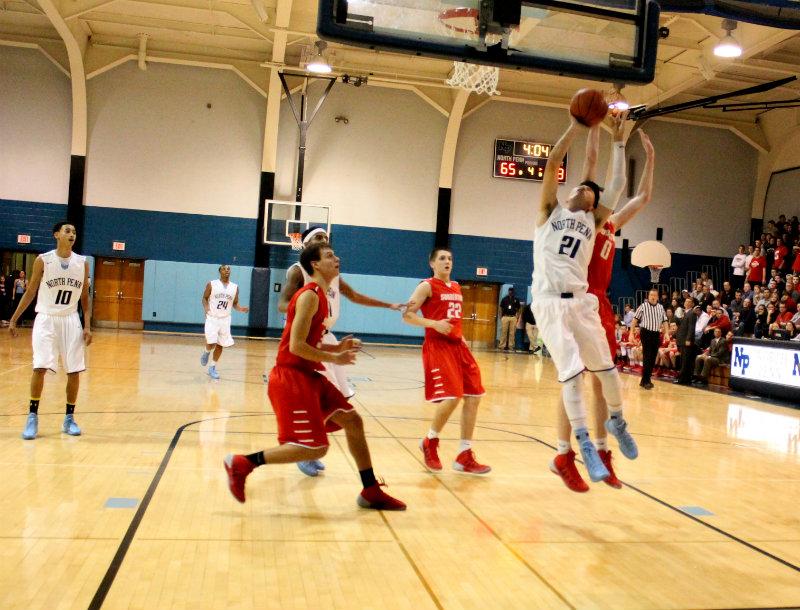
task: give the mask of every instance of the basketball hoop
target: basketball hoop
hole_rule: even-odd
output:
[[[292,250],[299,251],[303,250],[302,233],[289,233],[288,236],[290,238]]]
[[[474,41],[479,40],[488,47],[503,42],[504,36],[496,33],[487,33],[481,41],[478,33],[479,29],[480,13],[478,8],[457,7],[443,10],[438,14],[438,22],[443,33],[449,36]],[[499,68],[495,66],[479,65],[455,61],[453,70],[449,78],[445,81],[447,85],[460,88],[481,94],[494,95],[500,94],[497,88],[499,80]],[[518,32],[518,27],[513,29]]]
[[[650,279],[652,284],[658,283],[662,269],[665,268],[661,265],[648,265],[650,272]]]

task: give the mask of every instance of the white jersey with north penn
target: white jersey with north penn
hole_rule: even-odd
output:
[[[85,257],[74,252],[68,259],[63,259],[57,255],[56,251],[52,250],[41,255],[43,266],[43,273],[41,282],[39,287],[35,312],[48,315],[65,316],[76,312],[83,289],[85,278]]]
[[[220,318],[230,317],[232,313],[233,303],[237,293],[238,288],[237,284],[230,282],[226,285],[222,283],[218,278],[210,282],[211,286],[211,293],[209,297],[209,317]]]
[[[592,211],[580,211],[572,212],[558,204],[545,223],[536,228],[534,235],[534,265],[532,295],[558,295],[562,293],[581,293],[588,289],[588,267],[593,251],[593,244],[595,237],[595,219]]]
[[[329,309],[329,314],[323,323],[327,330],[332,330],[340,314],[340,278],[338,274],[330,283],[328,288],[327,297]],[[312,281],[310,277],[298,262],[292,266],[297,266],[300,270],[303,276],[304,281],[304,285]],[[287,274],[288,277],[288,269]]]

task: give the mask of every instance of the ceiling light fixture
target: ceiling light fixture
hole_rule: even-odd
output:
[[[730,19],[723,19],[722,24],[722,28],[726,33],[724,37],[716,44],[713,51],[715,56],[726,58],[733,58],[741,56],[742,52],[742,48],[732,35],[731,32],[737,28],[737,22]]]
[[[308,71],[316,73],[327,74],[332,72],[332,68],[328,62],[325,52],[328,44],[322,40],[317,40],[314,44],[316,51],[308,63],[306,67]]]

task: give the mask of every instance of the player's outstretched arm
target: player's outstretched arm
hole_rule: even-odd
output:
[[[655,155],[654,148],[647,134],[640,129],[639,132],[646,155],[646,161],[642,176],[635,196],[621,209],[611,216],[611,220],[615,227],[620,228],[624,225],[644,208],[652,199],[654,169]]]
[[[570,125],[551,150],[544,173],[543,178],[539,209],[536,226],[540,226],[545,223],[558,203],[557,195],[558,183],[558,171],[574,138],[581,127],[572,117]]]
[[[452,329],[452,325],[446,320],[431,320],[418,315],[419,310],[426,300],[432,296],[430,284],[421,281],[410,298],[406,309],[403,314],[403,320],[410,325],[426,328],[432,328],[444,335],[448,335]]]
[[[605,190],[602,197],[603,205],[613,210],[616,209],[627,182],[625,159],[625,120],[627,116],[627,111],[608,118],[608,124],[612,131],[611,160],[608,171]]]
[[[289,303],[299,289],[302,288],[304,283],[302,271],[300,270],[299,266],[295,265],[288,272],[286,280],[279,296],[278,309],[281,313],[287,313]]]
[[[312,347],[307,341],[311,326],[312,320],[317,311],[319,304],[319,299],[313,291],[307,291],[298,298],[295,304],[295,315],[291,328],[289,348],[291,353],[303,359],[318,362],[331,362],[342,365],[355,363],[357,349],[345,349],[336,353],[328,352]]]
[[[363,306],[372,307],[377,307],[386,308],[394,310],[400,310],[408,304],[395,304],[382,301],[362,294],[356,291],[348,284],[344,280],[340,278],[340,290],[343,296],[352,302]]]
[[[599,154],[600,125],[598,124],[590,128],[587,139],[583,171],[582,181],[597,181],[597,166]]]
[[[210,311],[209,301],[211,293],[211,282],[208,282],[205,288],[201,301],[204,311],[205,315],[208,315]]]
[[[246,313],[249,312],[249,307],[241,306],[239,304],[239,292],[238,287],[233,302],[233,309],[242,313]]]
[[[90,298],[89,271],[89,264],[87,260],[85,264],[83,289],[81,295],[81,305],[84,316],[84,324],[83,333],[84,343],[87,345],[91,344],[92,340],[91,326],[92,316],[92,310]]]
[[[44,264],[40,256],[35,259],[32,276],[28,283],[27,288],[21,299],[19,304],[9,322],[9,329],[13,337],[17,335],[16,323],[19,318],[34,300],[38,291],[43,276]]]

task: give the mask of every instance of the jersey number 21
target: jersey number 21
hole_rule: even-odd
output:
[[[559,254],[563,255],[567,255],[571,258],[575,258],[578,250],[581,244],[581,240],[576,238],[572,236],[567,235],[562,238],[561,243],[559,250]]]

